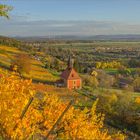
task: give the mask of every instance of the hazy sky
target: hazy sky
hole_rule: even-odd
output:
[[[140,0],[0,0],[0,3],[4,3],[13,6],[14,8],[10,15],[12,19],[8,20],[1,18],[0,21],[0,35],[17,36],[35,36],[58,35],[87,35],[110,34],[140,34]]]

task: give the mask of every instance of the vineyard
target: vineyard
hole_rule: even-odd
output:
[[[0,132],[1,138],[6,139],[39,139],[46,138],[50,130],[61,115],[67,106],[69,102],[64,102],[58,97],[54,93],[38,92],[36,91],[34,85],[31,80],[24,80],[18,77],[15,73],[11,74],[6,74],[3,72],[0,79],[0,103],[1,101],[0,110]],[[96,105],[98,101],[95,101],[91,109],[84,108],[84,110],[76,109],[71,105],[67,111],[58,123],[53,131],[49,136],[49,139],[54,139],[58,138],[65,139],[86,139],[87,137],[90,139],[112,139],[116,138],[120,139],[124,139],[123,135],[119,133],[115,134],[109,134],[107,129],[103,126],[104,115],[96,112]]]
[[[30,66],[30,72],[28,73],[23,72],[22,75],[22,77],[31,79],[38,82],[46,82],[50,83],[55,81],[59,78],[56,76],[55,76],[48,71],[47,69],[43,68],[43,64],[41,63],[42,62],[35,59],[31,57],[33,56],[30,56],[28,61],[30,61],[30,65],[27,66]],[[29,55],[28,53],[20,50],[18,48],[6,46],[0,45],[0,66],[4,68],[4,69],[8,69],[9,71],[10,67],[10,66],[13,61],[15,61],[16,57],[17,56],[21,56],[19,55],[25,54]]]

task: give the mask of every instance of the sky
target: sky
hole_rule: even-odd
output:
[[[0,17],[0,35],[9,36],[41,36],[64,35],[88,35],[86,36],[95,35],[101,35],[124,34],[140,34],[140,0],[0,0],[0,4],[5,4],[13,6],[13,10],[10,13],[10,20],[5,19]]]

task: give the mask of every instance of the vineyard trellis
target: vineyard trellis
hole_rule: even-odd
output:
[[[54,124],[48,133],[46,137],[44,137],[44,140],[50,139],[49,138],[49,137],[52,133],[57,125],[61,120],[65,114],[67,112],[74,102],[74,100],[71,100],[66,107],[59,117]],[[30,97],[29,101],[28,102],[24,108],[19,118],[19,120],[22,120],[24,117],[29,108],[32,103],[34,99],[34,97]],[[10,137],[9,137],[4,129],[1,128],[3,128],[1,124],[0,126],[1,130],[0,130],[2,134],[3,132],[6,140],[10,140]],[[13,129],[15,131],[18,126],[18,123],[16,123]]]
[[[44,140],[48,139],[50,135],[53,131],[57,125],[61,120],[65,114],[69,109],[74,102],[74,100],[71,100],[68,104],[65,109],[62,113],[57,120],[48,133]]]
[[[31,97],[28,102],[24,109],[23,109],[22,113],[20,117],[20,120],[22,120],[25,115],[27,111],[34,99],[34,97]],[[18,125],[18,123],[14,126],[13,130],[17,130],[16,129]]]

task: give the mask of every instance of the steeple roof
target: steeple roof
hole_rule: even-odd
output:
[[[73,61],[70,55],[69,57],[66,70],[63,71],[61,75],[61,78],[66,80],[70,80],[81,79],[76,71],[74,70],[73,65]]]
[[[81,79],[78,74],[74,69],[75,68],[69,68],[69,67],[64,71],[62,72],[61,77],[63,79],[68,80],[72,80]]]

